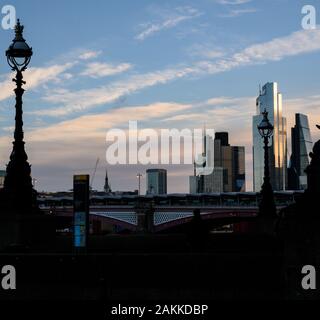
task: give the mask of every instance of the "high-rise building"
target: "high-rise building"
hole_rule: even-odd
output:
[[[196,170],[199,165],[195,165],[194,175],[189,178],[190,188],[190,193],[195,193],[232,192],[236,192],[245,191],[245,148],[237,146],[230,146],[228,134],[227,132],[216,132],[214,141],[211,137],[207,137],[203,140],[207,141],[205,150],[203,154],[206,160],[205,165],[210,174],[197,174]]]
[[[230,146],[227,132],[217,132],[215,135],[215,163],[215,167],[223,167],[223,192],[243,192],[246,190],[245,181],[245,147],[241,146]]]
[[[215,142],[213,137],[208,135],[203,135],[203,150],[201,159],[200,164],[194,162],[194,175],[189,177],[189,187],[190,193],[216,193],[223,192],[223,168],[215,166]]]
[[[167,171],[164,169],[149,169],[146,171],[147,179],[147,194],[167,194]]]
[[[305,190],[307,187],[307,176],[305,172],[306,167],[309,165],[310,161],[309,154],[312,150],[312,142],[309,125],[308,118],[305,114],[296,113],[295,116],[295,126],[291,130],[291,136],[292,152],[289,165],[288,172],[288,188],[291,190]]]
[[[235,192],[245,192],[246,190],[245,168],[245,147],[241,146],[232,146],[232,190]]]
[[[282,113],[282,95],[278,90],[278,85],[275,81],[270,83],[266,83],[262,88],[256,101],[256,114],[253,118],[252,134],[253,138],[253,188],[255,192],[259,192],[263,183],[264,171],[264,155],[263,140],[258,131],[257,126],[262,120],[262,113],[265,109],[268,113],[269,122],[274,126],[274,133],[269,143],[269,160],[270,178],[271,184],[274,190],[285,190],[287,186],[287,138],[286,119]]]

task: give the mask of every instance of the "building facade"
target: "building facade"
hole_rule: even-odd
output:
[[[220,167],[216,167],[218,168],[213,168],[213,170],[211,174],[203,176],[204,182],[204,188],[203,193],[219,193],[223,192],[223,177],[224,169]]]
[[[288,172],[288,189],[293,190],[305,190],[307,187],[307,176],[305,172],[306,167],[310,164],[310,159],[309,154],[312,150],[313,146],[310,131],[308,118],[306,115],[298,113],[299,114],[295,114],[295,126],[291,130],[291,138],[292,152],[289,165]]]
[[[215,167],[219,167],[223,168],[223,192],[246,192],[245,167],[245,147],[241,146],[230,146],[229,141],[228,132],[217,132],[215,136]]]
[[[262,119],[262,112],[267,111],[269,120],[274,127],[274,133],[269,142],[269,160],[270,178],[273,189],[278,191],[282,190],[286,190],[287,186],[287,132],[286,119],[282,113],[282,95],[278,90],[278,85],[275,81],[270,83],[266,83],[262,88],[256,101],[256,114],[253,118],[252,125],[253,147],[253,188],[255,192],[259,192],[263,183],[264,171],[264,155],[263,140],[260,135],[257,128]]]
[[[147,179],[147,194],[167,194],[167,171],[164,169],[149,169],[146,171]]]
[[[238,146],[230,146],[229,141],[229,137],[227,132],[217,132],[214,139],[210,138],[211,139],[206,138],[206,147],[203,154],[205,158],[205,166],[208,174],[201,174],[201,170],[197,170],[197,166],[195,163],[194,176],[189,177],[190,189],[190,193],[210,193],[233,192],[245,192],[246,188],[245,185],[245,148]]]

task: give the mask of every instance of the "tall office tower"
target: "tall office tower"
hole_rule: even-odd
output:
[[[245,147],[241,146],[232,146],[232,190],[235,192],[245,192],[246,190],[245,168]]]
[[[189,177],[190,193],[236,192],[245,192],[245,148],[238,146],[230,146],[228,134],[227,132],[217,132],[214,139],[207,137],[206,140],[207,142],[204,155],[206,158],[206,168],[210,168],[209,174],[201,175],[196,174],[197,165],[195,165],[193,176]]]
[[[190,193],[216,193],[223,192],[223,172],[222,168],[215,166],[215,154],[214,156],[215,149],[214,138],[208,135],[204,135],[203,140],[203,146],[202,159],[205,162],[198,161],[198,163],[194,163],[194,175],[189,177],[189,189]]]
[[[217,132],[215,135],[214,149],[215,151],[215,162],[214,160],[215,167],[223,167],[223,192],[245,192],[245,147],[239,146],[230,146],[227,132]]]
[[[266,83],[262,88],[256,101],[256,114],[253,118],[252,134],[253,138],[253,187],[255,192],[259,192],[263,183],[264,171],[264,155],[263,140],[258,131],[257,126],[262,119],[262,113],[265,109],[268,113],[269,121],[274,125],[274,133],[269,143],[269,160],[270,178],[272,186],[274,190],[285,190],[287,185],[287,138],[286,119],[282,114],[282,95],[278,91],[278,85],[275,81],[270,83]]]
[[[107,170],[106,169],[105,182],[104,187],[104,191],[107,193],[111,193],[112,191],[109,183]]]
[[[149,169],[146,171],[147,177],[147,194],[167,194],[167,171],[164,169]]]
[[[292,152],[290,160],[290,164],[288,170],[288,188],[291,190],[305,190],[307,187],[307,176],[305,172],[306,167],[309,165],[310,161],[309,154],[312,150],[312,142],[309,125],[308,118],[305,114],[296,113],[295,116],[295,126],[291,130],[291,136]]]

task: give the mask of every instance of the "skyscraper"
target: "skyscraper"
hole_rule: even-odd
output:
[[[202,164],[194,163],[194,175],[189,177],[189,187],[190,193],[216,193],[223,192],[223,168],[215,166],[215,142],[212,136],[204,135],[203,138],[203,145],[202,162],[204,158],[204,162]],[[201,161],[198,162],[201,163]]]
[[[245,147],[241,146],[232,146],[232,190],[235,192],[245,192],[246,190],[245,168]]]
[[[228,134],[227,132],[216,132],[214,141],[210,136],[205,139],[207,143],[203,155],[206,160],[206,167],[211,169],[211,173],[204,175],[197,175],[196,172],[197,165],[195,165],[194,176],[189,177],[190,189],[190,193],[196,193],[229,192],[236,192],[245,191],[245,148],[238,146],[230,146]]]
[[[230,146],[229,141],[228,132],[217,132],[215,135],[215,157],[215,167],[223,167],[223,192],[243,192],[246,190],[245,187],[245,147],[241,146]]]
[[[288,188],[291,190],[303,190],[307,188],[307,177],[304,171],[310,162],[309,154],[312,150],[312,142],[309,125],[308,118],[306,115],[297,113],[299,114],[295,114],[295,127],[291,128],[291,136],[292,152],[290,160],[290,164],[288,170]]]
[[[149,169],[146,171],[147,177],[147,194],[167,194],[167,171],[164,169]]]
[[[274,134],[270,140],[269,149],[269,154],[270,178],[272,186],[274,190],[285,190],[287,185],[287,138],[286,119],[282,114],[282,95],[278,90],[278,85],[275,81],[270,83],[266,83],[262,88],[256,101],[256,114],[253,118],[252,134],[253,138],[253,188],[255,192],[259,192],[263,183],[264,171],[264,156],[263,141],[257,129],[257,126],[262,119],[261,113],[266,109],[270,121],[274,127]]]

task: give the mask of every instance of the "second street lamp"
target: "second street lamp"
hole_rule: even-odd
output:
[[[274,127],[269,121],[268,117],[268,113],[265,108],[263,114],[262,112],[263,118],[260,123],[257,127],[260,134],[263,139],[264,145],[264,180],[261,191],[261,196],[262,198],[259,207],[259,213],[261,216],[276,217],[276,208],[274,198],[273,190],[270,181],[269,158],[269,149],[268,145],[269,143],[269,139],[273,134]]]

